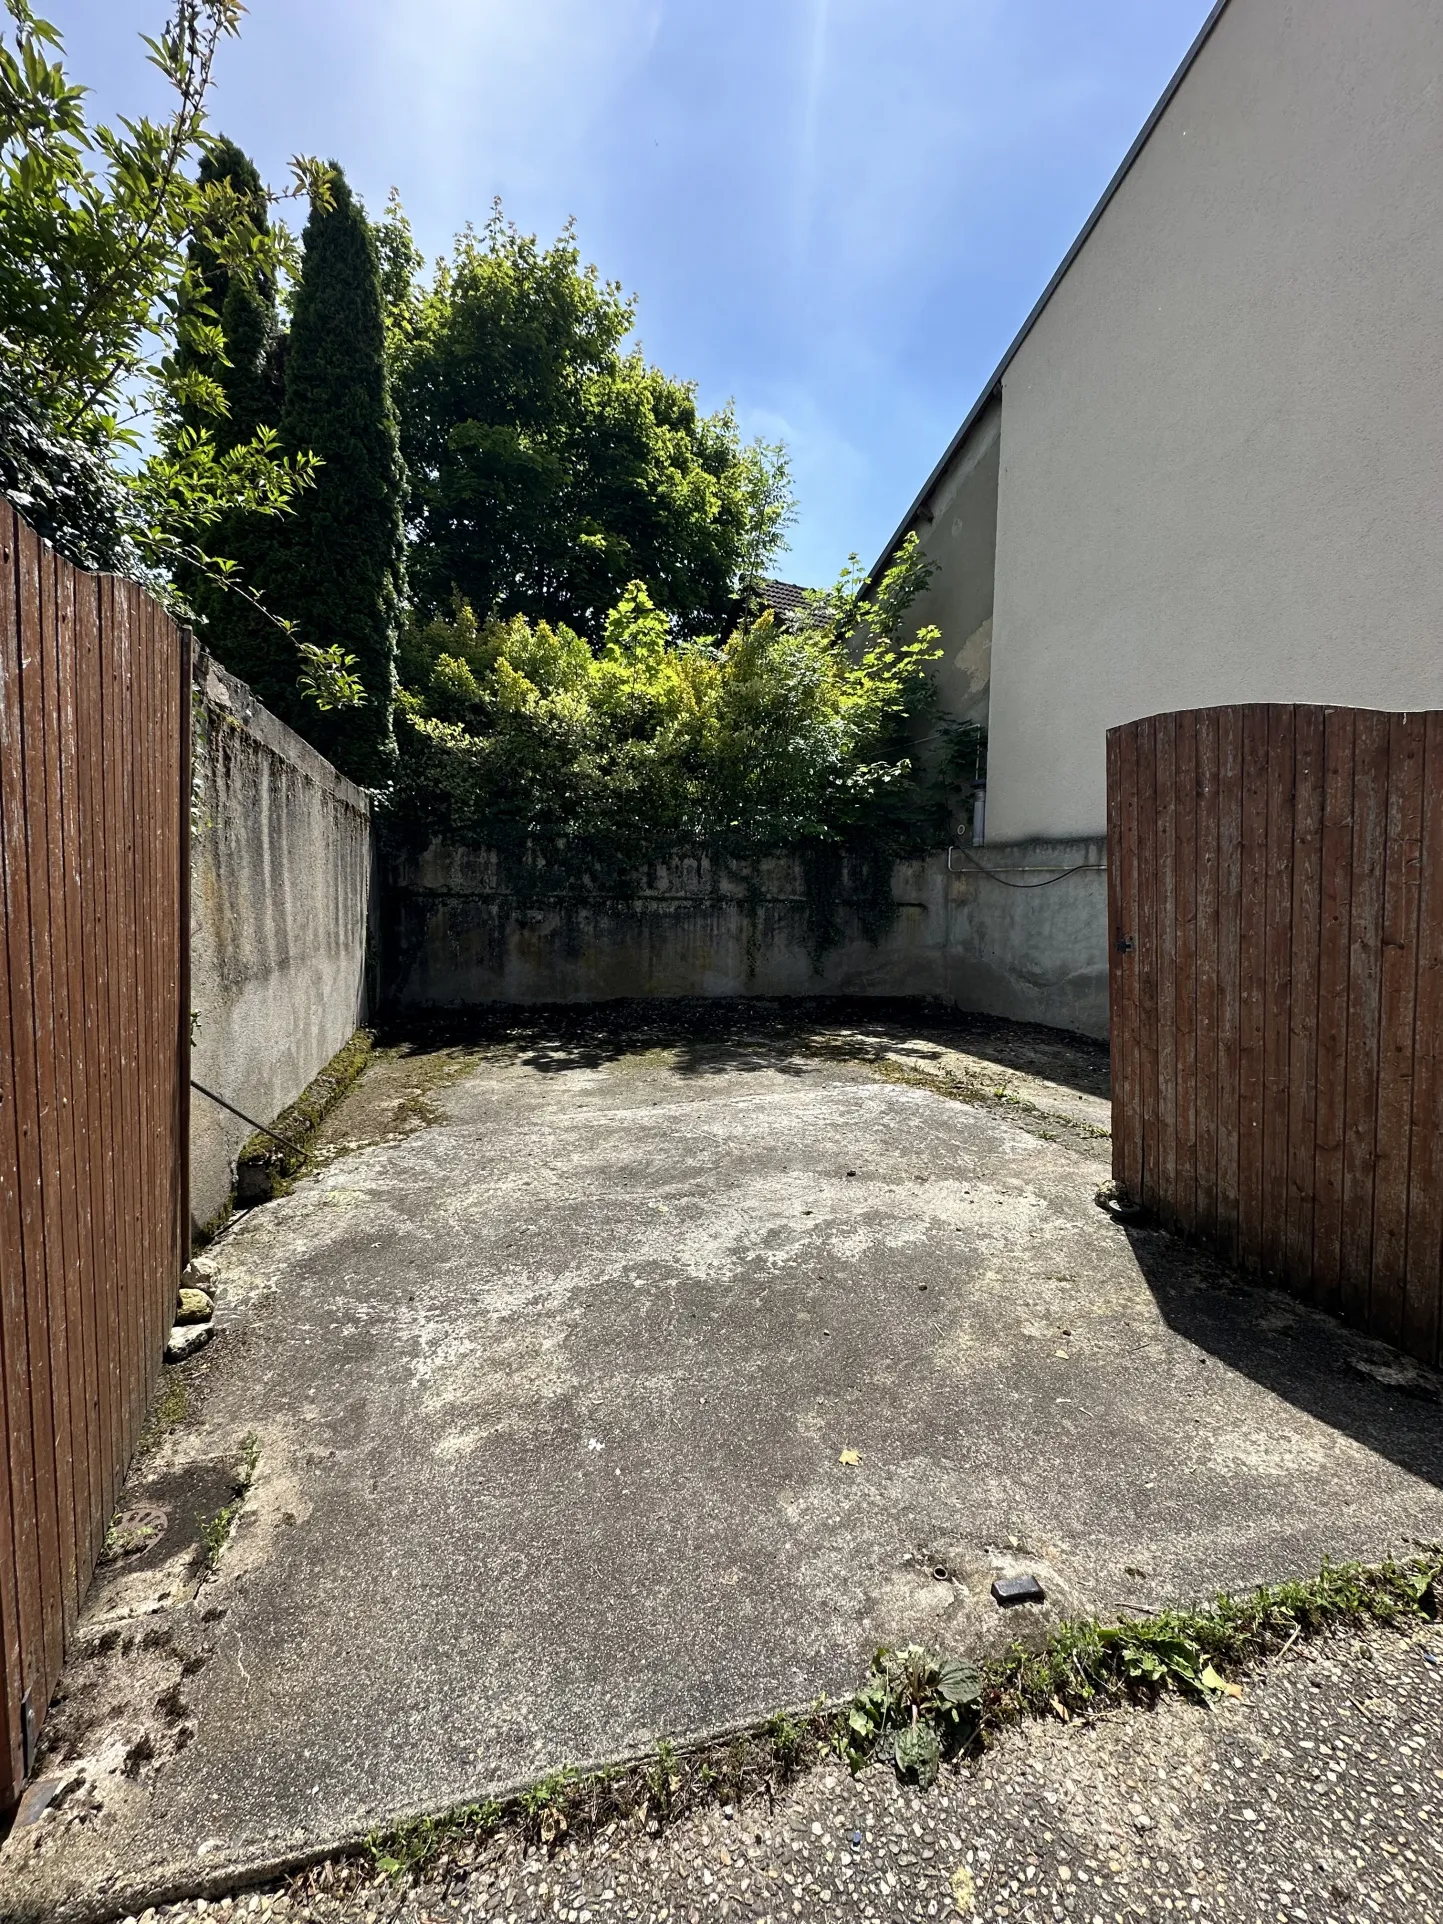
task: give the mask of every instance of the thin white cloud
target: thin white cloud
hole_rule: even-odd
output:
[[[598,123],[651,52],[662,18],[662,0],[489,0],[409,0],[405,7],[363,0],[377,27],[369,58],[377,88],[405,103],[406,168],[427,180],[431,202],[450,203],[455,221],[483,213],[493,187],[528,198],[566,175]]]
[[[811,0],[812,19],[804,76],[797,171],[792,262],[794,276],[803,270],[809,244],[818,180],[818,165],[823,101],[826,76],[827,34],[831,0]]]

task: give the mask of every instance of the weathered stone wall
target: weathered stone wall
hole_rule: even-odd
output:
[[[884,933],[868,934],[873,910],[864,890],[840,889],[830,941],[818,942],[818,904],[799,862],[776,857],[742,867],[691,858],[658,868],[627,896],[555,893],[528,900],[510,888],[494,853],[439,844],[388,860],[383,941],[383,998],[396,1013],[459,1008],[492,1002],[580,1002],[630,996],[931,995],[982,1011],[1105,1036],[1107,1028],[1106,904],[1102,846],[1093,842],[955,851],[950,872],[945,851],[896,865],[891,878],[895,915]],[[1052,881],[1080,863],[1082,872]]]
[[[195,666],[191,961],[194,1079],[257,1119],[268,1123],[295,1098],[363,1021],[366,1005],[366,959],[372,876],[371,824],[368,798],[199,649]],[[194,1225],[206,1223],[223,1207],[231,1191],[235,1153],[252,1131],[203,1095],[192,1093],[191,1210]]]

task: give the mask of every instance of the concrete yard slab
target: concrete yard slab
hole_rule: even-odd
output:
[[[98,1577],[40,1765],[62,1794],[0,1854],[6,1914],[103,1915],[299,1859],[400,1816],[468,1800],[566,1762],[598,1760],[854,1688],[876,1643],[911,1639],[977,1653],[1081,1611],[1116,1612],[1206,1596],[1443,1535],[1443,1420],[1434,1379],[1273,1292],[1252,1289],[1166,1236],[1118,1226],[1092,1199],[1108,1173],[1099,1054],[1024,1031],[809,1024],[751,1010],[699,1037],[580,1017],[477,1044],[384,1053],[331,1120],[327,1166],[231,1229],[214,1250],[223,1329],[188,1375],[195,1407],[144,1458],[124,1499],[136,1542]],[[1001,1614],[988,1594],[995,1575],[1038,1574],[1048,1603]]]

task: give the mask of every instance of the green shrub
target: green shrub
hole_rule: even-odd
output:
[[[831,595],[814,595],[804,616],[783,624],[769,612],[738,627],[724,642],[680,640],[641,584],[632,582],[608,617],[597,649],[570,628],[525,620],[481,622],[463,602],[447,617],[411,627],[402,649],[402,763],[390,819],[414,841],[437,837],[524,854],[534,869],[560,868],[600,883],[687,850],[741,859],[779,850],[869,851],[889,856],[933,845],[944,830],[945,767],[920,767],[913,748],[936,702],[928,667],[937,657],[935,628],[907,629],[907,612],[930,571],[912,539],[874,593],[863,598],[854,568]]]

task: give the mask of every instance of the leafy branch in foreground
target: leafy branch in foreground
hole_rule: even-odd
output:
[[[282,515],[315,476],[311,457],[283,455],[272,433],[226,442],[214,433],[229,408],[224,386],[198,361],[224,362],[224,340],[190,247],[203,234],[208,255],[240,278],[276,277],[294,255],[294,239],[227,180],[194,168],[215,146],[205,115],[219,45],[239,30],[240,0],[178,0],[161,33],[143,42],[174,95],[169,115],[92,125],[85,114],[85,90],[66,76],[61,36],[23,0],[4,0],[9,32],[0,31],[0,312],[4,317],[1,410],[18,435],[0,437],[0,484],[54,544],[80,565],[115,568],[158,589],[189,553],[217,572],[222,560],[205,555],[204,536],[229,514]],[[327,193],[328,171],[304,158],[293,163],[294,192]]]
[[[11,34],[0,42],[0,307],[14,349],[16,379],[61,428],[83,436],[95,430],[119,435],[126,402],[172,397],[182,369],[164,359],[187,331],[196,339],[215,323],[186,252],[190,240],[203,232],[211,252],[240,274],[276,273],[295,245],[283,229],[260,224],[249,201],[224,180],[202,180],[190,166],[212,143],[205,115],[219,45],[238,33],[244,9],[237,0],[175,0],[174,12],[157,37],[143,36],[149,60],[173,90],[174,106],[165,119],[122,119],[116,127],[86,122],[84,90],[65,75],[61,35],[23,0],[5,0]],[[326,171],[310,158],[294,162],[295,192],[323,186]]]
[[[301,692],[323,712],[357,707],[366,700],[365,686],[357,673],[358,658],[335,643],[322,647],[313,643],[301,642],[297,650],[302,663],[299,685]]]

